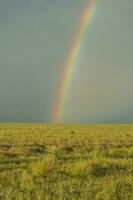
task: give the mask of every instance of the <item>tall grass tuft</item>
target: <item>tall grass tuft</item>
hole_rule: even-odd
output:
[[[45,177],[54,170],[55,164],[55,157],[51,155],[46,155],[41,159],[37,161],[37,162],[32,165],[32,170],[33,176],[38,177]]]
[[[82,178],[87,176],[88,172],[88,162],[84,160],[80,160],[75,162],[70,166],[69,165],[68,171],[71,176],[73,176]]]

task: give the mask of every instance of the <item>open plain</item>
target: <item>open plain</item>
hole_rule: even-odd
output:
[[[9,199],[18,200],[89,200],[133,200],[133,125],[129,125],[125,124],[121,125],[82,125],[32,124],[0,124],[0,199],[5,200]]]

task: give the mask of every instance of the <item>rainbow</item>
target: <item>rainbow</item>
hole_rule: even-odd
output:
[[[96,0],[87,0],[87,3],[83,12],[81,15],[79,22],[79,25],[75,35],[74,36],[74,40],[68,52],[68,53],[65,64],[64,65],[63,70],[61,74],[61,78],[59,82],[59,90],[57,93],[57,99],[54,104],[54,108],[52,111],[52,122],[61,122],[63,119],[64,110],[67,99],[68,95],[69,97],[69,92],[71,87],[71,83],[73,79],[73,76],[74,72],[76,69],[78,58],[80,54],[82,44],[84,40],[84,38],[90,24],[92,16],[96,9]]]

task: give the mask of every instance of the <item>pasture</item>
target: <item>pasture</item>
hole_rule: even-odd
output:
[[[0,124],[0,199],[5,200],[88,200],[133,200],[133,125],[129,125],[125,124],[121,125],[82,125],[32,124]]]

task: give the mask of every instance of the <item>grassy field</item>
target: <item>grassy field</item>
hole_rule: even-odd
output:
[[[133,200],[133,125],[57,125],[35,124],[0,124],[0,199],[5,200],[9,199],[18,200],[97,200]]]

